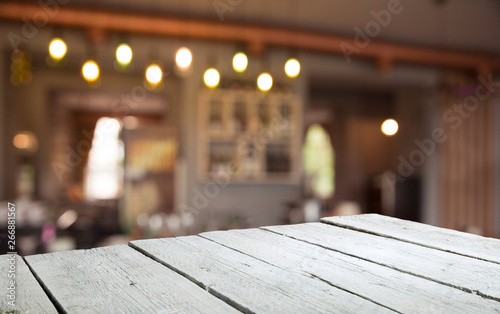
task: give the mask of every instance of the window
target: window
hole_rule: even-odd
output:
[[[112,118],[102,117],[97,122],[94,134],[87,164],[84,171],[84,186],[85,198],[89,200],[95,200],[114,199],[119,197],[122,191],[123,179],[123,166],[122,168],[124,154],[123,143],[119,138],[121,127],[121,123],[117,120]]]
[[[327,198],[332,196],[334,191],[334,151],[328,134],[320,125],[316,124],[310,126],[306,134],[305,141],[303,148],[303,156],[304,168],[307,178],[310,180],[311,188],[315,195],[321,198]]]

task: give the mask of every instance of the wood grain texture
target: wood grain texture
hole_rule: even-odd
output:
[[[321,223],[309,223],[298,225],[264,227],[268,230],[349,255],[360,258],[410,274],[452,286],[458,289],[500,301],[500,265],[493,263],[454,254],[392,239]]]
[[[119,245],[95,249],[71,251],[31,256],[26,257],[27,262],[41,280],[48,291],[64,311],[72,313],[226,313],[232,313],[238,311],[211,295],[190,281],[157,262],[131,248],[126,245]]]
[[[493,262],[500,264],[500,240],[457,231],[399,219],[375,214],[367,214],[363,215],[338,217],[329,217],[321,219],[322,222],[346,228],[357,230],[416,244],[449,252]]]
[[[383,266],[304,242],[299,241],[260,229],[249,229],[247,230],[219,231],[204,233],[201,236],[291,272],[295,272],[316,277],[342,289],[366,298],[402,313],[500,313],[500,302],[469,293],[425,279],[417,277]]]
[[[0,304],[1,313],[11,310],[16,310],[22,313],[57,313],[56,309],[25,263],[23,259],[17,255],[5,254],[7,255],[0,255],[0,285],[1,289]],[[10,280],[15,280],[16,287],[15,292],[15,307],[10,306],[8,303],[10,300],[7,296],[9,292]],[[15,261],[15,272],[9,273],[9,269],[13,260],[13,256]]]
[[[275,313],[346,313],[375,312],[380,313],[393,312],[372,302],[334,287],[328,283],[308,275],[299,274],[275,266],[198,236],[135,241],[129,244],[142,251],[171,268],[183,274],[244,312]]]

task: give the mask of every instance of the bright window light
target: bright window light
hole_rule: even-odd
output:
[[[123,175],[122,162],[124,154],[123,143],[119,140],[119,136],[121,125],[119,121],[112,118],[102,117],[97,122],[85,172],[85,180],[84,185],[85,197],[90,200],[109,199],[113,199],[118,198],[122,190]]]
[[[319,124],[313,124],[307,131],[303,148],[303,156],[304,170],[311,183],[311,187],[315,194],[321,198],[327,198],[332,196],[335,188],[334,181],[335,172],[334,169],[334,152],[329,135]]]

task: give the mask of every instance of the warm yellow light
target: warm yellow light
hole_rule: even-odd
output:
[[[388,136],[391,136],[397,133],[398,129],[398,123],[393,119],[388,119],[384,121],[381,126],[381,129],[384,134]]]
[[[242,52],[239,52],[235,54],[233,58],[233,68],[235,71],[240,73],[245,71],[247,67],[248,63],[248,59],[246,55]]]
[[[298,76],[300,72],[300,64],[298,60],[296,59],[292,58],[288,60],[285,65],[285,71],[286,75],[292,78],[294,78]]]
[[[125,116],[122,121],[123,121],[124,128],[129,129],[135,129],[139,126],[140,122],[138,118],[134,116]]]
[[[87,81],[92,82],[96,81],[98,79],[99,75],[99,68],[96,62],[92,60],[86,61],[82,68],[82,72],[83,76]]]
[[[155,64],[151,64],[146,70],[146,80],[151,84],[156,85],[160,83],[162,79],[162,75],[163,75],[162,71],[159,65]]]
[[[123,43],[117,47],[116,52],[116,58],[118,63],[123,66],[130,64],[133,55],[131,47],[127,44]]]
[[[204,75],[204,81],[207,86],[211,88],[213,88],[217,86],[219,84],[220,78],[219,72],[215,69],[213,68],[207,69]]]
[[[273,84],[273,80],[270,74],[268,73],[262,73],[258,78],[257,82],[258,88],[262,91],[266,91],[270,90]]]
[[[50,42],[49,47],[49,53],[51,57],[55,60],[61,60],[65,55],[67,51],[67,47],[63,40],[59,38],[55,38]]]
[[[187,48],[183,47],[178,50],[176,54],[176,63],[179,69],[183,70],[187,70],[190,66],[192,61],[192,56],[191,51]]]
[[[13,144],[17,149],[24,150],[30,152],[36,152],[38,149],[38,141],[36,135],[31,132],[23,132],[17,133],[13,139]]]

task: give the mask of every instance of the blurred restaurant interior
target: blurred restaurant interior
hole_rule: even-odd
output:
[[[0,1],[0,211],[2,252],[6,252],[8,203],[16,207],[16,245],[21,255],[123,243],[132,239],[186,235],[209,231],[317,221],[325,216],[377,213],[492,237],[500,237],[500,51],[500,2],[493,0],[373,0],[369,1],[327,0],[54,0],[24,1]]]

